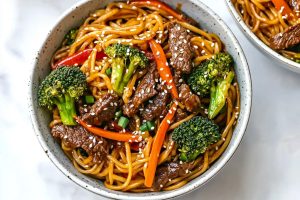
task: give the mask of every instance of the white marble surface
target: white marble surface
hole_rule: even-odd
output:
[[[252,114],[246,134],[243,141],[232,160],[217,176],[204,187],[184,197],[189,200],[196,199],[222,200],[259,199],[269,200],[278,199],[299,199],[300,193],[300,126],[299,120],[300,114],[300,74],[296,74],[282,68],[256,50],[253,45],[248,42],[237,27],[222,0],[202,0],[221,16],[232,29],[243,47],[247,57],[251,70],[253,82],[253,105]],[[1,113],[0,120],[0,200],[36,200],[40,199],[49,200],[55,199],[60,200],[98,199],[102,198],[79,187],[68,179],[54,166],[43,152],[33,132],[28,114],[26,98],[27,93],[27,77],[32,65],[34,54],[39,47],[49,29],[63,11],[73,4],[76,0],[2,0],[0,4],[0,109]]]

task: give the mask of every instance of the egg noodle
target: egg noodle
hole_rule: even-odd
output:
[[[119,3],[109,3],[104,9],[100,9],[91,14],[79,28],[75,42],[68,47],[64,41],[62,46],[54,55],[52,59],[52,65],[61,59],[88,48],[92,48],[93,50],[89,57],[80,68],[86,75],[88,84],[93,96],[98,100],[103,93],[112,90],[111,80],[105,73],[106,69],[111,68],[111,61],[107,58],[96,60],[96,53],[104,50],[104,48],[113,43],[119,43],[133,45],[146,52],[149,47],[147,41],[152,38],[161,43],[168,59],[172,56],[169,51],[168,38],[168,24],[175,19],[163,10],[155,7],[138,7],[130,4],[118,2]],[[144,148],[137,152],[132,151],[128,142],[122,142],[122,148],[116,148],[110,149],[106,161],[96,165],[92,161],[92,156],[84,157],[77,149],[73,149],[67,146],[63,139],[60,146],[73,163],[76,169],[82,173],[103,181],[105,186],[110,189],[114,190],[134,192],[144,192],[153,190],[144,186],[145,174],[152,144],[154,139],[149,134],[146,139]],[[225,111],[218,115],[214,121],[220,126],[223,127],[221,140],[209,147],[205,153],[192,162],[193,168],[186,174],[169,181],[161,190],[173,190],[181,187],[191,180],[204,173],[215,160],[224,152],[230,141],[232,136],[234,127],[237,121],[240,105],[240,95],[236,79],[230,87],[226,101],[226,107]],[[192,36],[191,40],[194,56],[193,63],[196,65],[218,53],[223,51],[223,45],[217,35],[204,31],[189,23],[181,21],[176,21],[191,32]],[[158,166],[168,161],[179,161],[175,145],[170,136],[170,131],[191,118],[196,115],[201,115],[207,117],[207,110],[203,107],[199,112],[171,125],[165,139],[162,150],[159,156]],[[122,98],[126,104],[134,91],[134,87],[137,81],[138,74],[135,74],[129,82],[124,92]],[[53,120],[50,124],[51,128],[56,124],[61,123],[58,111],[57,109],[53,111]],[[135,119],[137,130],[139,130],[141,119],[135,114]],[[207,106],[210,100],[201,98],[202,105]],[[156,127],[160,124],[159,120],[156,120]],[[284,27],[286,23],[279,26]],[[247,15],[246,19],[251,18]]]
[[[296,24],[300,22],[297,17],[293,18],[288,18],[287,16],[283,16],[281,12],[276,9],[271,0],[231,0],[235,8],[241,16],[243,20],[246,24],[257,37],[267,45],[270,46],[270,41],[271,37],[286,30],[287,28]],[[292,60],[300,60],[300,54],[289,50],[279,50],[278,52],[284,56]]]

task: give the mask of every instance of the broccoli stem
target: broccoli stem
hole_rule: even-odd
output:
[[[123,76],[124,67],[125,67],[124,59],[120,58],[115,58],[113,59],[112,68],[111,81],[113,89],[116,92],[120,95],[123,92],[120,92],[120,86]]]
[[[57,102],[56,102],[62,122],[65,125],[76,125],[76,122],[74,118],[77,114],[76,113],[75,102],[74,98],[70,97],[69,95],[65,95],[64,97],[59,98]]]
[[[133,61],[131,62],[130,63],[128,67],[121,83],[119,87],[119,91],[121,91],[121,94],[124,90],[124,89],[127,85],[132,76],[135,71],[137,67],[138,62]]]
[[[228,95],[228,90],[232,81],[234,77],[234,73],[231,71],[230,71],[225,79],[219,82],[218,82],[216,86],[214,84],[211,88],[211,98],[209,107],[208,112],[208,116],[211,120],[212,119],[217,116],[217,115],[221,110],[224,107],[226,99]]]

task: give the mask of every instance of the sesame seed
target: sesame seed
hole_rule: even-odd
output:
[[[171,121],[169,120],[166,121],[168,122],[166,123],[171,124]]]

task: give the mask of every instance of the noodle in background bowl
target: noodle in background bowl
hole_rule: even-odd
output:
[[[59,47],[65,35],[69,29],[77,26],[93,11],[103,7],[112,1],[89,0],[80,2],[64,13],[49,33],[36,58],[33,70],[31,74],[29,86],[29,106],[33,127],[40,143],[45,152],[50,159],[67,177],[79,185],[95,193],[106,197],[118,199],[141,199],[145,200],[150,199],[166,199],[186,194],[203,185],[215,175],[224,166],[234,153],[241,141],[247,126],[250,114],[252,94],[250,72],[243,52],[238,42],[231,31],[217,15],[206,6],[197,0],[181,1],[180,0],[166,1],[170,6],[175,7],[178,3],[182,3],[182,11],[195,20],[200,24],[202,28],[218,35],[225,45],[226,49],[233,57],[235,61],[235,70],[240,89],[241,102],[240,105],[240,114],[230,142],[224,153],[220,157],[205,173],[178,189],[170,191],[165,191],[146,193],[133,193],[114,191],[105,187],[101,181],[88,177],[76,170],[61,148],[59,143],[55,142],[50,132],[49,123],[51,120],[51,113],[39,107],[37,101],[37,95],[38,87],[41,81],[50,71],[50,61],[53,54]]]
[[[225,0],[228,8],[235,20],[239,26],[238,26],[250,41],[262,52],[267,56],[273,58],[278,63],[282,66],[286,68],[295,72],[300,73],[300,64],[293,61],[285,57],[278,53],[268,46],[255,35],[251,30],[245,23],[235,8],[231,0]]]

